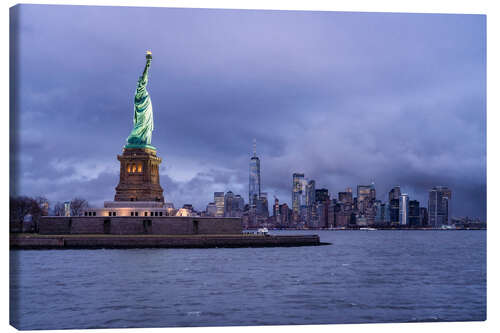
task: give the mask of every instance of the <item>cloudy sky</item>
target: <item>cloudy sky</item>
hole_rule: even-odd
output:
[[[13,8],[11,30],[15,39],[15,90],[13,116],[12,192],[26,195],[43,195],[53,201],[65,201],[77,196],[87,198],[95,207],[114,197],[114,187],[118,184],[119,164],[117,158],[133,125],[133,99],[136,82],[143,69],[146,49],[152,49],[153,58],[148,89],[152,99],[155,124],[152,141],[163,161],[160,172],[166,200],[179,206],[187,202],[202,210],[213,198],[213,192],[231,190],[248,198],[248,163],[255,137],[261,162],[263,191],[290,204],[292,172],[301,172],[335,194],[348,187],[375,182],[378,198],[385,201],[391,186],[400,185],[404,191],[427,207],[428,189],[435,185],[447,185],[453,190],[453,215],[486,216],[486,17],[479,15],[460,15],[186,9],[23,5]]]

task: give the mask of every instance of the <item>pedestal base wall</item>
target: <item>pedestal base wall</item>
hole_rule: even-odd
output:
[[[228,234],[242,234],[242,224],[240,218],[193,217],[87,217],[54,217],[49,216],[43,217],[39,223],[39,233],[48,235],[51,234],[106,234],[129,235],[140,234],[165,235]]]

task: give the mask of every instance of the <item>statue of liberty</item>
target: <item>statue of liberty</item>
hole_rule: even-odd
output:
[[[152,58],[152,53],[147,50],[146,57],[146,65],[142,75],[139,78],[135,92],[134,105],[134,127],[127,139],[127,144],[124,148],[147,148],[156,149],[151,144],[152,132],[154,128],[153,115],[153,111],[150,97],[146,88],[148,81],[148,73]]]

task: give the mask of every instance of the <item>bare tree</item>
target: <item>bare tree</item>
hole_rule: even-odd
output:
[[[83,215],[84,210],[89,207],[88,202],[84,199],[78,198],[74,198],[70,203],[71,216],[79,216]]]
[[[38,196],[33,199],[34,203],[33,207],[32,212],[30,212],[32,216],[32,220],[35,231],[36,232],[38,232],[39,228],[38,229],[41,216],[45,216],[48,215],[48,211],[49,207],[48,201],[45,197],[41,196]]]
[[[26,216],[29,214],[33,217],[33,221],[36,217],[41,215],[41,211],[39,206],[37,202],[32,198],[25,196],[18,196],[16,197],[10,197],[10,222],[11,232],[22,232],[23,223]]]
[[[48,215],[49,207],[49,203],[48,199],[42,196],[38,196],[33,199],[37,202],[37,203],[40,209],[41,215],[42,216],[46,216]]]
[[[27,197],[17,196],[19,197],[14,197],[10,196],[10,232],[22,232],[22,226],[25,216],[29,213],[30,207],[30,203]]]
[[[64,204],[60,202],[56,202],[53,209],[54,211],[54,215],[57,216],[64,216],[65,214],[65,209]]]

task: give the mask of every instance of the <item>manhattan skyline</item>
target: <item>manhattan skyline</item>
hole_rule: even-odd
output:
[[[384,196],[396,184],[412,197],[426,204],[429,189],[438,184],[453,188],[454,215],[486,217],[486,51],[485,15],[310,12],[110,7],[20,5],[22,23],[11,28],[19,40],[18,47],[28,51],[16,55],[20,65],[15,109],[17,142],[14,148],[16,195],[44,195],[51,201],[65,201],[80,195],[99,207],[104,200],[112,200],[119,173],[119,163],[116,158],[125,143],[133,110],[133,91],[138,69],[143,65],[144,50],[151,49],[155,57],[148,89],[155,109],[155,126],[152,142],[164,160],[160,170],[160,181],[165,190],[165,200],[179,207],[189,202],[202,211],[217,191],[232,191],[248,198],[248,163],[252,153],[252,139],[256,138],[261,167],[261,191],[291,204],[291,174],[301,172],[316,180],[317,188],[328,188],[332,194],[357,185],[375,182],[379,194]],[[136,22],[148,21],[147,29]]]

